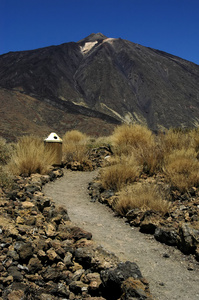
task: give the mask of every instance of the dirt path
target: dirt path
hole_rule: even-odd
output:
[[[52,198],[57,204],[65,206],[68,211],[70,219],[80,227],[88,231],[92,232],[94,240],[101,245],[107,250],[113,252],[122,260],[129,260],[137,263],[143,275],[150,282],[150,289],[155,298],[159,300],[199,300],[199,269],[198,264],[195,264],[193,259],[186,257],[173,247],[169,247],[159,243],[150,235],[141,234],[137,228],[132,228],[121,218],[115,217],[111,209],[104,205],[97,202],[90,202],[87,188],[90,181],[97,175],[97,171],[91,172],[73,172],[66,169],[64,177],[46,185],[43,190],[46,195]]]

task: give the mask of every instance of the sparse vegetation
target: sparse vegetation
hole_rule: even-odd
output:
[[[193,149],[192,148],[187,150],[185,149],[178,150],[173,150],[165,159],[165,166],[164,170],[166,175],[172,186],[178,189],[182,192],[185,192],[190,188],[194,186],[198,186],[199,184],[199,162],[197,158],[197,152]]]
[[[147,127],[136,124],[132,125],[123,124],[125,125],[118,126],[115,130],[112,136],[113,149],[115,154],[120,155],[130,155],[133,153],[137,160],[138,160],[139,164],[146,173],[153,174],[155,170],[159,169],[162,162],[162,152],[160,148],[158,143],[156,143],[155,137],[152,133]]]
[[[13,177],[9,171],[8,173],[8,171],[4,166],[0,166],[0,187],[4,188],[5,189],[10,189],[12,188],[14,184]]]
[[[80,132],[76,130],[73,130],[66,132],[64,136],[63,137],[63,161],[66,162],[70,162],[74,161],[83,162],[88,161],[88,149],[87,145],[88,143],[88,139],[89,139],[87,135]]]
[[[120,190],[124,185],[131,183],[135,181],[137,177],[139,177],[141,171],[139,166],[133,153],[130,155],[126,156],[122,155],[121,157],[118,156],[113,158],[109,163],[109,165],[103,168],[101,172],[101,180],[102,184],[105,189],[112,189],[116,191]]]
[[[7,164],[11,156],[12,152],[13,148],[12,150],[12,146],[11,144],[7,144],[5,139],[4,139],[0,137],[0,164],[3,165]]]
[[[95,148],[109,145],[110,147],[112,143],[111,138],[110,136],[105,136],[107,137],[103,137],[93,138],[94,137],[89,138],[88,143],[88,148],[91,149]]]
[[[13,184],[14,184],[12,175],[8,172],[7,168],[7,164],[9,161],[13,151],[13,148],[11,144],[7,144],[5,139],[4,139],[0,137],[0,187],[5,188],[7,189],[12,188]]]
[[[161,138],[162,150],[164,153],[164,155],[168,155],[170,153],[174,150],[188,149],[189,148],[193,145],[192,143],[192,139],[190,133],[186,131],[174,129],[169,129],[164,135],[160,135]]]
[[[155,210],[163,213],[169,208],[168,204],[158,193],[157,187],[151,185],[150,188],[143,185],[143,191],[139,185],[140,177],[147,179],[151,176],[162,175],[171,188],[176,189],[182,193],[187,192],[190,188],[199,186],[199,133],[198,129],[190,130],[185,130],[169,129],[165,134],[161,133],[156,136],[146,127],[137,124],[131,125],[124,124],[116,128],[111,136],[97,139],[90,137],[76,130],[67,131],[63,138],[63,161],[67,163],[76,161],[83,164],[89,162],[89,151],[96,147],[111,145],[113,155],[106,160],[103,167],[100,172],[100,180],[104,189],[110,189],[118,192],[118,201],[115,209],[123,215],[130,207],[140,207]],[[20,175],[22,174],[29,175],[37,172],[43,174],[48,172],[53,160],[53,153],[45,150],[43,141],[38,138],[27,136],[20,138],[16,146],[9,163],[9,169],[15,174]],[[11,151],[4,139],[0,139],[0,160],[1,164],[6,164],[9,160]],[[1,182],[6,182],[6,173],[1,169]],[[143,195],[148,194],[148,198]],[[152,197],[156,198],[153,202]],[[130,194],[134,194],[131,198]]]
[[[28,176],[33,173],[37,173],[44,174],[48,173],[54,161],[54,156],[55,154],[51,151],[45,149],[44,142],[40,138],[32,136],[24,136],[19,139],[16,148],[11,158],[9,165],[8,165],[11,172],[16,175],[24,175]]]
[[[160,190],[161,189],[158,189],[156,185],[151,184],[147,184],[135,183],[124,188],[118,193],[117,198],[118,199],[115,203],[114,208],[120,215],[125,216],[128,211],[135,208],[138,208],[144,211],[148,210],[152,210],[159,213],[164,214],[169,211],[170,204],[164,197]]]
[[[124,154],[127,155],[132,153],[132,150],[137,150],[142,149],[144,152],[144,149],[149,147],[150,146],[154,145],[154,137],[152,133],[147,127],[136,124],[132,125],[123,124],[123,125],[117,127],[114,131],[112,136],[112,140],[114,152],[118,155]]]
[[[157,175],[164,180],[164,185],[169,184],[169,188],[176,189],[181,193],[185,193],[192,187],[199,188],[199,156],[198,152],[199,148],[199,134],[198,129],[190,130],[184,130],[170,129],[165,134],[161,133],[156,136],[147,128],[137,124],[135,125],[122,125],[117,127],[110,138],[114,155],[106,162],[100,173],[100,180],[104,189],[111,189],[117,192],[117,202],[113,201],[115,210],[121,215],[125,215],[128,210],[136,207],[145,210],[153,210],[158,212],[164,214],[168,211],[171,203],[168,195],[162,195],[155,179]],[[155,184],[147,185],[148,180],[152,175]],[[145,178],[145,180],[141,179],[140,177]]]

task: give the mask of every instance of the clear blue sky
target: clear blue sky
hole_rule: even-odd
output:
[[[29,50],[52,45],[56,45],[71,41],[77,41],[85,37],[94,32],[100,32],[107,36],[116,38],[120,37],[145,46],[150,47],[168,52],[199,64],[199,0],[96,0],[0,0],[0,54],[6,53],[12,51]]]

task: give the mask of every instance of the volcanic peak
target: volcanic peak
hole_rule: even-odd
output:
[[[97,42],[95,41],[99,42],[105,40],[103,39],[107,39],[107,37],[101,33],[91,33],[90,35],[81,40],[76,43],[81,44],[83,44],[87,42]]]

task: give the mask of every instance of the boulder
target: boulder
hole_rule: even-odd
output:
[[[169,228],[160,227],[156,228],[154,236],[156,240],[166,244],[169,245],[173,246],[177,246],[179,243],[179,237],[174,228]]]
[[[119,263],[117,267],[101,271],[101,273],[100,273],[105,295],[109,298],[111,295],[112,299],[118,299],[122,294],[122,283],[127,279],[130,277],[137,280],[142,278],[142,275],[136,263],[133,263],[129,261],[124,262],[126,263]]]
[[[121,297],[121,300],[139,299],[146,299],[151,300],[153,299],[149,292],[148,283],[144,283],[141,281],[130,277],[123,282],[121,288],[123,293]]]
[[[179,234],[181,238],[181,242],[179,246],[179,247],[183,253],[187,254],[194,253],[197,247],[198,245],[199,247],[199,230],[194,229],[190,224],[189,224],[183,223],[185,224],[182,224],[180,229]]]

